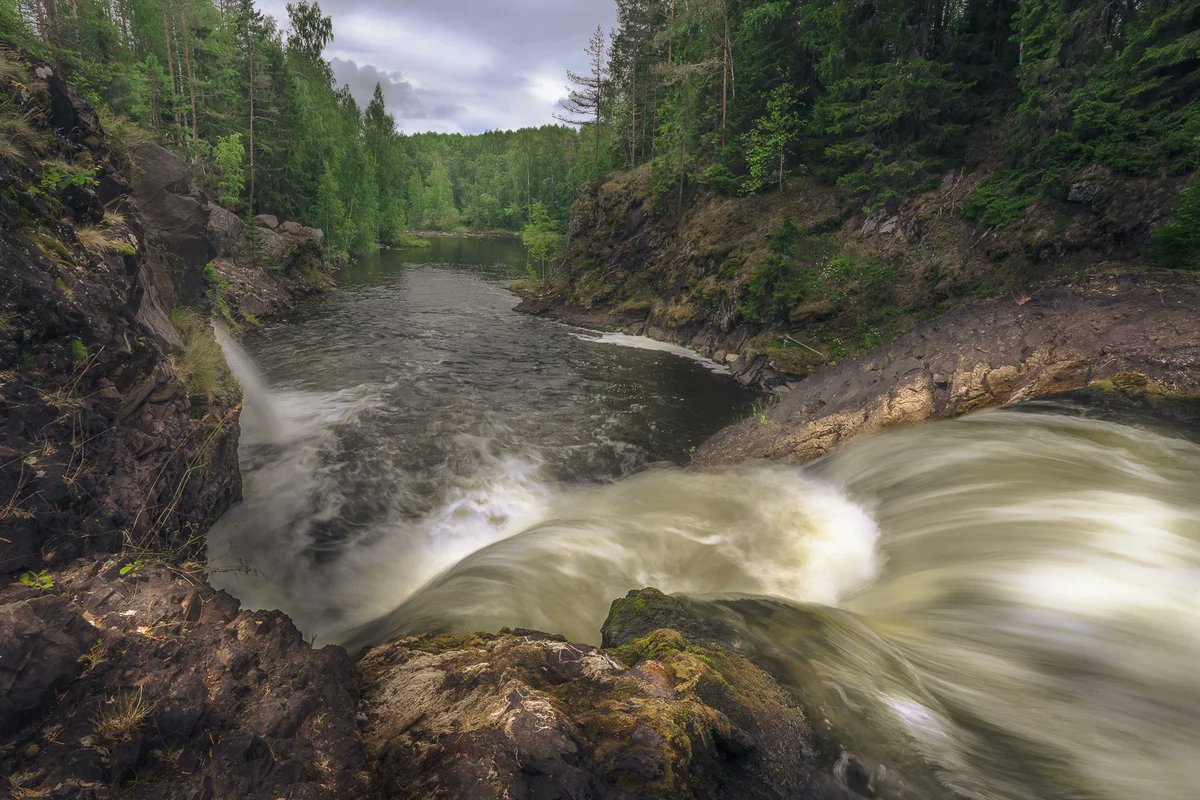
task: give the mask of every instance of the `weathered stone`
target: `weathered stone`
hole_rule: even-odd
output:
[[[158,563],[117,562],[76,566],[53,572],[54,586],[44,592],[11,586],[0,590],[0,774],[30,776],[22,786],[36,797],[60,787],[96,784],[92,794],[67,793],[67,797],[170,799],[211,798],[371,798],[355,716],[353,664],[341,648],[310,649],[292,624],[279,612],[241,612],[233,599]],[[105,728],[101,723],[122,705],[141,709],[122,726]],[[180,602],[189,597],[203,610],[189,615]]]
[[[186,163],[176,155],[153,143],[143,143],[132,153],[135,166],[133,179],[134,195],[145,220],[148,232],[157,246],[150,250],[160,256],[149,261],[151,269],[163,270],[172,276],[179,302],[191,303],[203,293],[202,269],[217,253],[217,248],[208,230],[209,208],[207,201],[192,184]]]
[[[366,746],[381,792],[389,798],[661,798],[816,798],[809,732],[802,713],[767,675],[731,650],[694,644],[674,630],[658,629],[608,652],[528,631],[503,632],[499,635],[405,637],[375,648],[360,662],[365,684]]]
[[[267,214],[258,214],[255,218],[259,225],[268,229],[273,230],[279,227],[279,220],[275,215]]]
[[[995,301],[964,307],[918,327],[888,345],[859,358],[825,369],[802,382],[766,414],[767,425],[752,419],[722,431],[699,448],[694,460],[699,464],[732,463],[753,458],[804,460],[819,457],[857,436],[897,425],[960,415],[970,411],[1098,385],[1109,385],[1125,376],[1140,376],[1155,386],[1158,395],[1200,395],[1200,344],[1194,310],[1200,306],[1200,279],[1182,273],[1107,275],[1045,288],[1020,301]]]
[[[218,257],[230,257],[236,254],[238,245],[245,229],[245,222],[237,215],[225,208],[216,204],[210,204],[210,213],[208,221],[208,231],[217,245]]]

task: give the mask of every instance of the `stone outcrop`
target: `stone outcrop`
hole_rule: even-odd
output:
[[[0,88],[30,121],[38,141],[22,142],[22,158],[0,160],[0,277],[0,498],[0,575],[64,563],[80,553],[112,551],[130,541],[164,543],[202,529],[241,494],[237,462],[237,406],[190,396],[170,358],[183,344],[169,322],[163,299],[151,282],[145,221],[123,174],[114,165],[93,108],[48,66],[25,60],[21,77],[6,78]],[[166,170],[173,189],[182,189],[178,174]]]
[[[392,798],[706,798],[784,798],[829,797],[812,765],[811,734],[802,712],[772,679],[729,647],[691,642],[678,631],[663,626],[631,638],[605,637],[611,648],[603,650],[531,631],[503,631],[497,635],[404,637],[373,649],[362,660],[368,761],[383,795]]]
[[[205,287],[203,268],[217,253],[216,244],[208,229],[211,205],[193,182],[187,165],[181,158],[152,142],[136,145],[131,155],[133,193],[146,224],[146,261],[155,280],[155,286],[169,307],[195,303],[203,294]]]
[[[15,797],[80,798],[256,798],[370,798],[356,721],[353,666],[341,648],[310,649],[288,619],[278,612],[243,612],[233,598],[209,588],[199,576],[157,563],[113,559],[47,572],[41,589],[12,585],[0,589],[0,772]]]
[[[215,205],[209,220],[209,231],[218,244],[218,256],[209,265],[234,323],[254,325],[293,306],[300,297],[327,291],[333,287],[331,272],[333,265],[324,249],[324,232],[292,221],[279,222],[273,215],[258,215],[250,227],[233,213]]]
[[[722,431],[699,448],[694,459],[700,465],[731,463],[757,458],[808,460],[825,454],[853,438],[892,426],[960,415],[970,411],[1088,387],[1117,390],[1152,397],[1200,397],[1200,276],[1162,272],[1104,275],[1042,289],[1021,300],[995,300],[955,310],[862,357],[826,369],[798,383],[761,419],[756,417]]]

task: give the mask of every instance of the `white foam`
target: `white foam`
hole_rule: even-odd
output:
[[[573,332],[572,335],[584,341],[666,353],[698,362],[707,369],[717,374],[730,374],[730,367],[707,358],[685,347],[657,340],[644,336],[638,336],[614,332],[598,333]]]

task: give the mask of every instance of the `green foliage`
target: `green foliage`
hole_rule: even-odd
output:
[[[54,589],[55,581],[46,568],[36,572],[26,572],[20,575],[19,582],[23,585],[44,592]]]
[[[794,109],[796,91],[790,83],[784,83],[773,90],[768,100],[766,114],[758,119],[753,127],[745,136],[745,156],[749,173],[746,185],[750,191],[759,191],[773,181],[777,183],[779,190],[783,188],[785,163],[793,143],[801,133],[802,127],[801,117]]]
[[[815,293],[819,286],[819,268],[836,252],[837,244],[833,236],[813,236],[806,233],[789,220],[773,231],[768,240],[770,256],[750,275],[740,307],[741,315],[749,321],[767,322],[785,319],[792,308]]]
[[[969,196],[961,211],[969,219],[994,227],[999,226],[1018,218],[1024,210],[1034,199],[1027,187],[1022,185],[1020,175],[1011,171],[1005,171],[1000,173],[974,190]]]
[[[1152,255],[1154,262],[1160,266],[1175,269],[1200,270],[1200,177],[1194,180],[1180,193],[1175,214],[1170,221],[1157,227],[1152,233]]]
[[[769,256],[748,278],[739,308],[742,316],[749,321],[768,323],[787,321],[792,311],[798,307],[818,301],[836,303],[852,293],[869,296],[877,303],[885,302],[893,271],[888,264],[874,257],[855,254],[843,249],[835,237],[828,234],[816,235],[805,232],[789,221],[784,221],[768,238]]]
[[[87,348],[80,339],[76,338],[71,341],[70,346],[72,358],[75,362],[87,361],[88,356]]]
[[[235,209],[241,207],[246,183],[246,153],[240,132],[234,132],[218,140],[214,153],[219,176],[217,183],[220,193],[218,202]]]
[[[546,276],[548,262],[558,255],[564,246],[565,238],[541,202],[535,202],[532,209],[531,220],[521,231],[522,241],[527,249],[532,262],[529,266],[529,275],[531,280],[542,281]],[[533,264],[537,265],[536,271]]]
[[[119,571],[119,575],[136,578],[141,568],[145,564],[145,559],[136,559],[122,566]]]
[[[56,193],[69,188],[90,187],[96,186],[98,182],[96,178],[99,167],[83,168],[61,162],[49,162],[43,165],[43,174],[38,183],[38,187],[42,192],[47,194]]]

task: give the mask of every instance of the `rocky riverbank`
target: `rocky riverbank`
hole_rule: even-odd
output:
[[[980,409],[1087,388],[1126,394],[1151,401],[1173,400],[1194,405],[1200,402],[1200,275],[1157,272],[1099,275],[1042,289],[1017,300],[997,300],[963,307],[927,323],[865,355],[828,368],[796,384],[769,410],[717,434],[697,450],[695,462],[701,465],[731,464],[758,458],[804,461],[822,456],[855,437],[895,425],[956,416]]]

